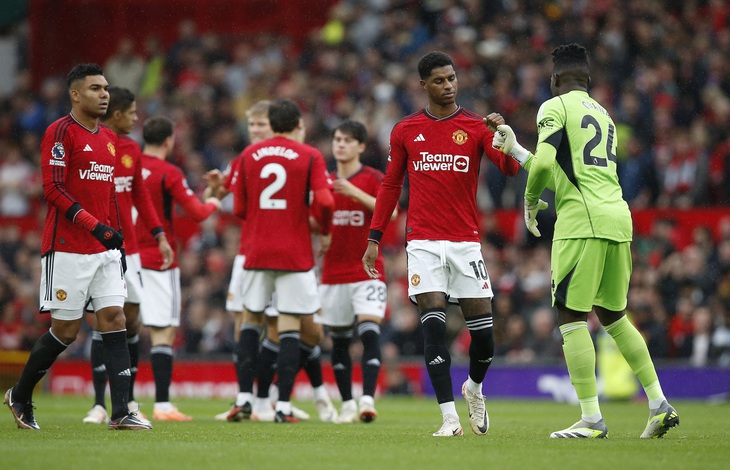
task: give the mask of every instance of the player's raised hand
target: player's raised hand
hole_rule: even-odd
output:
[[[377,279],[381,276],[378,271],[375,267],[375,261],[378,255],[379,248],[377,243],[372,241],[368,241],[368,246],[364,255],[362,259],[363,267],[368,276],[373,279]]]
[[[350,182],[350,181],[345,178],[340,178],[333,181],[333,187],[334,193],[357,199],[361,192],[363,191]]]
[[[540,199],[535,202],[530,202],[525,198],[524,205],[524,218],[526,226],[529,232],[536,237],[540,237],[541,234],[537,227],[538,223],[536,219],[537,213],[541,210],[548,209],[548,203]]]
[[[215,170],[211,170],[204,174],[203,179],[211,189],[215,191],[220,187],[223,182],[223,175],[221,171],[217,169],[213,169]]]
[[[502,152],[511,156],[523,166],[530,156],[529,152],[517,142],[515,134],[511,127],[505,124],[497,125],[495,134],[493,138],[492,146]]]
[[[483,121],[488,128],[492,133],[496,133],[497,127],[500,125],[504,125],[505,121],[502,115],[498,113],[490,113],[487,117],[483,118]]]
[[[214,197],[208,197],[205,201],[206,203],[210,203],[214,205],[216,208],[216,210],[220,211],[222,206],[221,203],[221,202],[218,198]]]

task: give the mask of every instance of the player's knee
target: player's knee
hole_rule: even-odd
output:
[[[302,326],[301,339],[304,344],[311,346],[317,345],[322,341],[323,337],[323,330],[321,325],[312,322],[308,323],[306,322],[302,322]]]
[[[445,316],[445,312],[440,310],[424,310],[421,315],[421,320],[423,328],[425,344],[427,345],[445,344],[446,340],[445,333],[446,333]]]
[[[475,330],[470,330],[471,340],[470,351],[483,358],[492,358],[494,354],[495,346],[491,327]]]

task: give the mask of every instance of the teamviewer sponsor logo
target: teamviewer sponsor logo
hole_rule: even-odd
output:
[[[454,171],[459,172],[468,172],[469,168],[469,161],[468,157],[460,155],[456,155],[454,158]]]
[[[333,215],[332,224],[336,226],[364,226],[365,216],[363,211],[355,210],[337,210]]]
[[[448,154],[432,154],[428,152],[420,152],[421,159],[412,161],[415,171],[444,171],[467,172],[469,171],[469,160],[468,156]]]
[[[99,164],[95,162],[89,162],[89,169],[79,169],[79,177],[83,180],[112,181],[112,177],[114,170],[114,165],[107,165]]]
[[[116,193],[132,192],[133,176],[120,176],[114,178]]]

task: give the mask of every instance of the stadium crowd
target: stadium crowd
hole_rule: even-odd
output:
[[[645,0],[607,0],[592,2],[509,0],[487,2],[460,0],[421,2],[402,0],[344,0],[329,11],[327,23],[297,48],[275,31],[250,38],[222,36],[213,31],[199,31],[193,19],[180,22],[178,40],[167,48],[154,36],[116,39],[103,66],[108,83],[135,91],[142,125],[146,117],[163,113],[176,121],[177,146],[170,160],[182,167],[192,188],[202,195],[206,170],[223,169],[246,146],[245,109],[260,99],[291,98],[305,111],[307,142],[319,148],[331,164],[331,130],[347,117],[365,122],[371,138],[363,161],[382,170],[386,167],[389,135],[394,123],[423,106],[414,65],[424,52],[440,49],[454,56],[459,82],[458,104],[481,114],[499,111],[528,147],[537,140],[534,117],[540,104],[549,97],[550,52],[557,43],[579,42],[592,53],[592,95],[607,107],[617,126],[619,175],[625,198],[633,209],[730,206],[730,7],[724,0],[657,1]],[[634,238],[634,264],[628,309],[656,359],[685,359],[696,365],[717,364],[730,368],[730,210],[727,218],[694,229],[690,243],[679,245],[672,220],[656,219],[651,235]],[[39,160],[40,138],[47,125],[70,111],[63,77],[49,76],[36,91],[27,68],[20,71],[13,91],[0,96],[0,313],[0,349],[28,349],[50,321],[38,316],[39,238],[43,210]],[[507,237],[491,216],[492,210],[519,208],[527,174],[508,179],[493,167],[484,167],[479,203],[484,215],[483,251],[495,292],[494,330],[498,360],[516,364],[560,359],[561,341],[550,304],[549,216],[541,224],[543,238]],[[187,239],[179,257],[184,298],[183,323],[176,346],[181,354],[228,354],[232,345],[232,320],[224,310],[230,267],[237,249],[238,228],[233,218],[225,215],[205,222],[200,232]],[[406,265],[401,233],[395,233],[384,246],[390,308],[383,329],[383,354],[387,361],[424,352],[418,312],[406,297]],[[468,341],[458,315],[449,315],[449,339],[454,358],[465,357]],[[78,341],[64,354],[84,356],[88,342]],[[20,24],[5,34],[20,36],[26,31]],[[27,51],[19,47],[20,66],[27,64]],[[401,205],[407,211],[408,199],[405,190]],[[139,140],[139,128],[131,135]]]

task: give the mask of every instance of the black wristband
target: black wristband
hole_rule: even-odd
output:
[[[383,235],[383,232],[376,230],[371,229],[369,232],[368,240],[379,244],[381,239]]]
[[[166,235],[162,226],[158,226],[158,227],[153,228],[150,232],[155,239],[157,239],[159,235]]]
[[[69,208],[65,213],[65,217],[69,220],[73,222],[75,222],[75,218],[78,213],[83,209],[79,203],[75,201]]]

